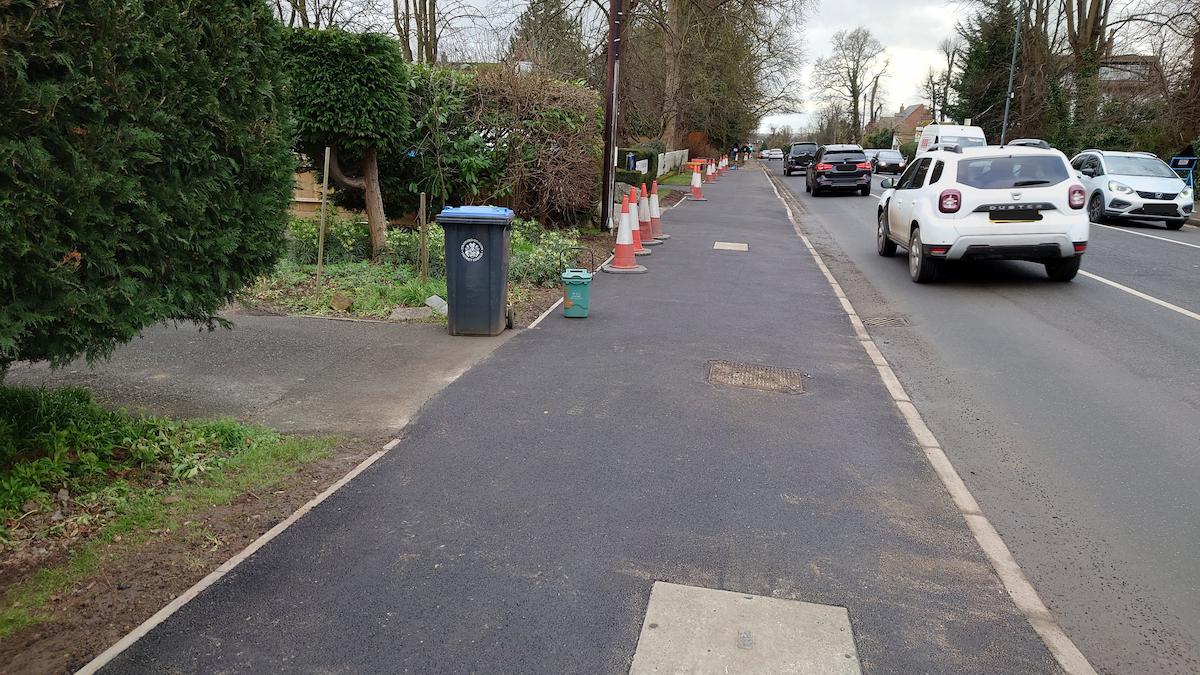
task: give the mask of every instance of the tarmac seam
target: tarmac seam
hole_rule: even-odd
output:
[[[938,476],[1013,601],[1063,670],[1072,675],[1096,675],[1094,668],[1057,622],[1027,578],[1011,551],[985,515],[947,456],[867,331],[838,282],[796,220],[790,204],[780,191],[774,178],[764,168],[764,173],[776,196],[783,205],[790,223],[830,285],[850,319],[858,339],[877,370],[895,404],[934,471]]]
[[[196,583],[118,641],[78,670],[75,675],[90,675],[98,671],[152,630],[267,544],[309,512],[356,477],[398,445],[401,439],[397,436],[379,450],[366,458],[345,475],[226,561],[215,570]]]

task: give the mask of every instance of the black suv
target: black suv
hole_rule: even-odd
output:
[[[783,172],[785,176],[789,176],[795,173],[804,173],[811,163],[818,149],[818,145],[814,142],[798,142],[792,143],[785,159],[785,163]]]
[[[870,194],[872,167],[863,149],[859,145],[842,144],[822,146],[818,151],[807,171],[805,190],[815,195],[828,191],[839,190],[857,190],[860,195],[866,196]]]

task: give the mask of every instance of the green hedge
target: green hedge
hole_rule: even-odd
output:
[[[150,325],[169,319],[215,325],[217,312],[258,276],[272,268],[282,248],[295,160],[290,148],[290,116],[284,104],[280,24],[263,0],[71,0],[0,0],[0,271],[0,378],[8,362],[49,360],[58,366],[77,356],[100,359]]]
[[[658,172],[658,153],[652,148],[638,147],[640,148],[617,148],[617,181],[638,185],[643,182],[649,183],[657,178]],[[635,161],[648,160],[648,169],[645,173],[626,170],[626,156],[631,153],[635,155]],[[625,178],[631,179],[638,175],[636,184]]]

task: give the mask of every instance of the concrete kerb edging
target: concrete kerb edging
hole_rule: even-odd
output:
[[[890,366],[876,345],[838,282],[798,223],[787,200],[780,191],[773,177],[763,168],[764,174],[784,208],[794,231],[802,241],[829,284],[849,318],[857,339],[877,370],[892,399],[928,461],[952,499],[1013,601],[1065,672],[1074,675],[1097,675],[1095,671],[1082,653],[1061,628],[1025,575],[1004,541],[985,515],[909,397]]]

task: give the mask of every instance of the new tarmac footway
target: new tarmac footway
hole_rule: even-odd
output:
[[[436,396],[414,419],[396,448],[118,657],[108,672],[353,672],[622,673],[670,670],[742,672],[816,664],[817,672],[917,673],[1048,673],[1059,669],[1025,618],[1019,613],[905,425],[824,277],[797,236],[762,172],[738,170],[705,187],[706,202],[680,204],[662,219],[672,238],[644,261],[648,274],[598,277],[588,320],[570,320],[553,313],[538,328],[520,333]]]

